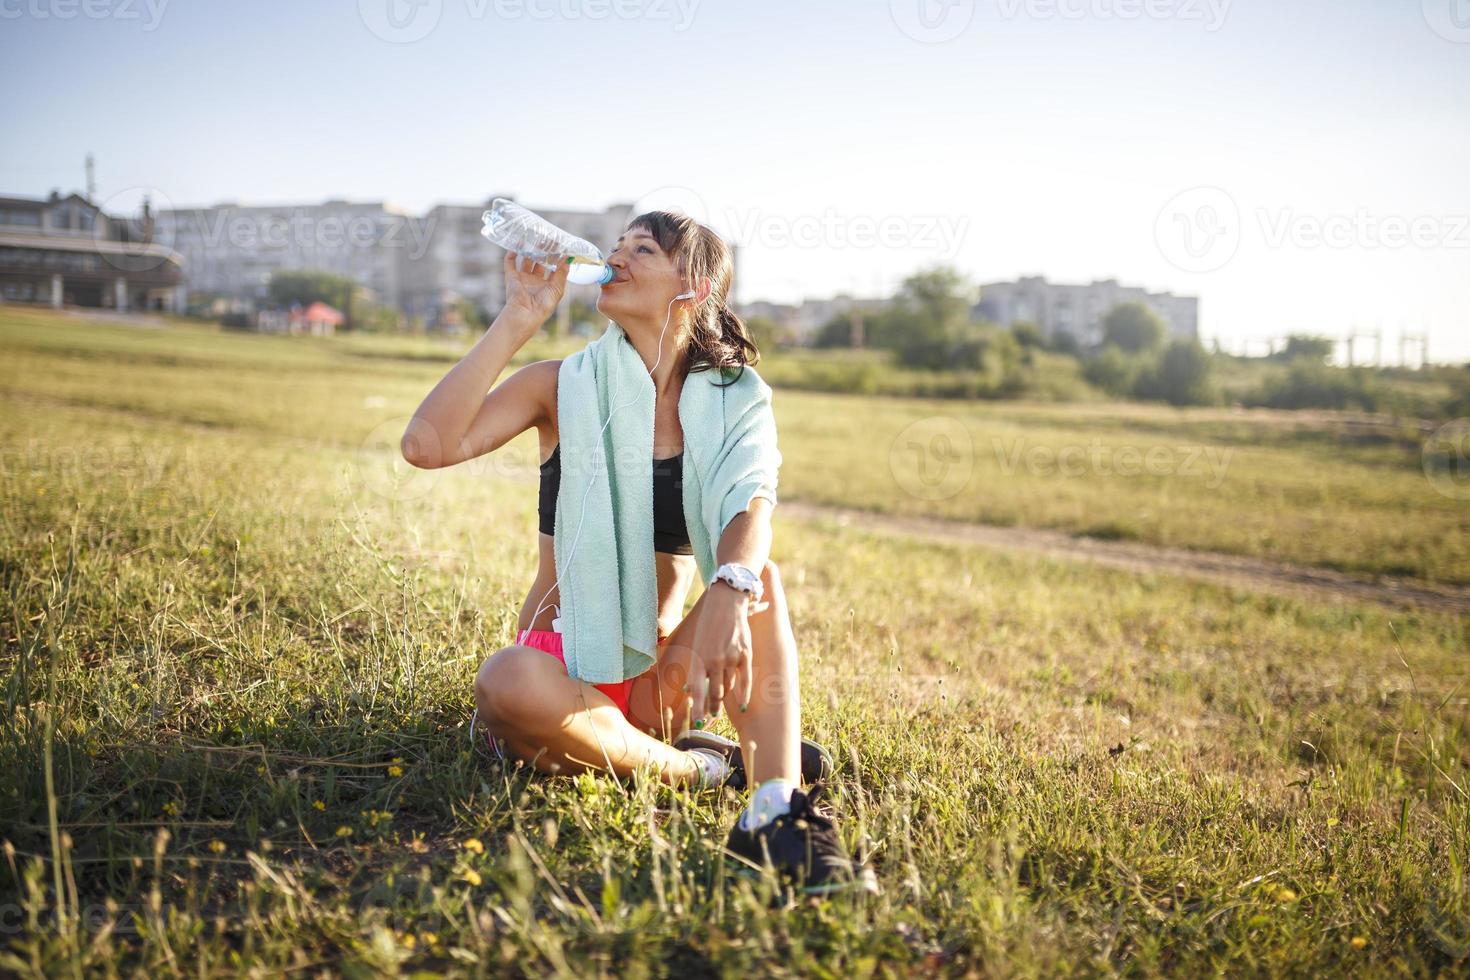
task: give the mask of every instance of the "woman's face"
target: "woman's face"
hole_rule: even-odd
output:
[[[601,287],[596,307],[600,314],[620,323],[646,319],[662,322],[667,314],[673,297],[685,291],[673,258],[662,250],[653,235],[641,226],[629,229],[619,238],[607,260],[614,271],[614,279]]]

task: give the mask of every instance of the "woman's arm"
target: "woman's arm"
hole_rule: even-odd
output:
[[[717,545],[717,566],[729,563],[742,564],[759,575],[771,552],[773,534],[771,524],[773,504],[766,496],[756,496],[751,499],[747,509],[736,515],[725,528]],[[731,597],[744,601],[746,595],[723,582],[717,582]]]
[[[691,720],[716,716],[725,705],[748,705],[753,679],[751,661],[753,653],[748,618],[767,607],[768,597],[756,604],[748,595],[720,579],[708,585],[708,594],[696,625],[693,646],[697,653],[691,668]],[[717,558],[718,564],[739,563],[761,575],[771,551],[772,539],[771,516],[772,504],[766,496],[751,498],[748,508],[731,519],[719,539]],[[702,684],[708,678],[707,692]]]
[[[404,459],[418,468],[433,469],[448,466],[494,451],[531,426],[540,424],[549,416],[548,392],[554,392],[559,361],[541,361],[525,366],[492,391],[486,393],[521,347],[537,332],[556,307],[565,289],[567,266],[548,276],[541,265],[529,263],[527,270],[518,270],[515,253],[507,253],[504,263],[508,302],[487,331],[422,401],[406,429],[400,445]]]

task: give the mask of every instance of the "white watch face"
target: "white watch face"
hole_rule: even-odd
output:
[[[731,566],[723,569],[721,577],[734,587],[753,595],[759,591],[759,581],[745,567]]]

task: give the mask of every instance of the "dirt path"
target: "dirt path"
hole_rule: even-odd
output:
[[[1084,561],[1137,572],[1159,572],[1262,591],[1293,594],[1317,599],[1369,601],[1399,608],[1421,608],[1470,616],[1470,588],[1385,576],[1372,579],[1335,571],[1257,558],[1072,536],[1058,531],[1004,527],[920,517],[887,515],[795,501],[782,501],[776,514],[805,521],[834,520],[837,524],[885,534],[913,535],[945,542],[966,542],[988,547]]]

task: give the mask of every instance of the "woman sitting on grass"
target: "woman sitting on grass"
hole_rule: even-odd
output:
[[[679,403],[684,384],[720,384],[721,368],[736,368],[746,384],[762,384],[751,367],[760,355],[742,322],[726,304],[732,277],[731,251],[715,232],[684,215],[655,211],[634,218],[607,260],[616,274],[601,290],[596,308],[622,330],[654,380],[653,540],[657,593],[657,657],[648,670],[615,683],[591,684],[569,676],[562,641],[555,543],[555,500],[562,481],[557,397],[560,359],[528,364],[486,394],[516,353],[541,327],[563,298],[567,264],[554,272],[510,253],[504,258],[507,304],[484,335],[422,402],[403,438],[403,456],[415,466],[435,469],[493,452],[534,425],[539,435],[541,466],[539,571],[521,610],[516,643],[496,651],[480,668],[475,685],[478,719],[496,745],[550,773],[608,769],[622,777],[646,766],[674,785],[758,787],[727,838],[728,852],[759,867],[767,853],[774,868],[812,894],[872,882],[868,873],[844,855],[831,821],[817,811],[799,785],[824,778],[832,765],[825,749],[801,737],[797,652],[780,575],[769,558],[774,490],[739,502],[746,507],[717,531],[719,573],[681,620],[687,594],[697,570],[681,500],[682,478],[696,478],[684,464]],[[705,721],[730,704],[739,743],[703,731]]]

